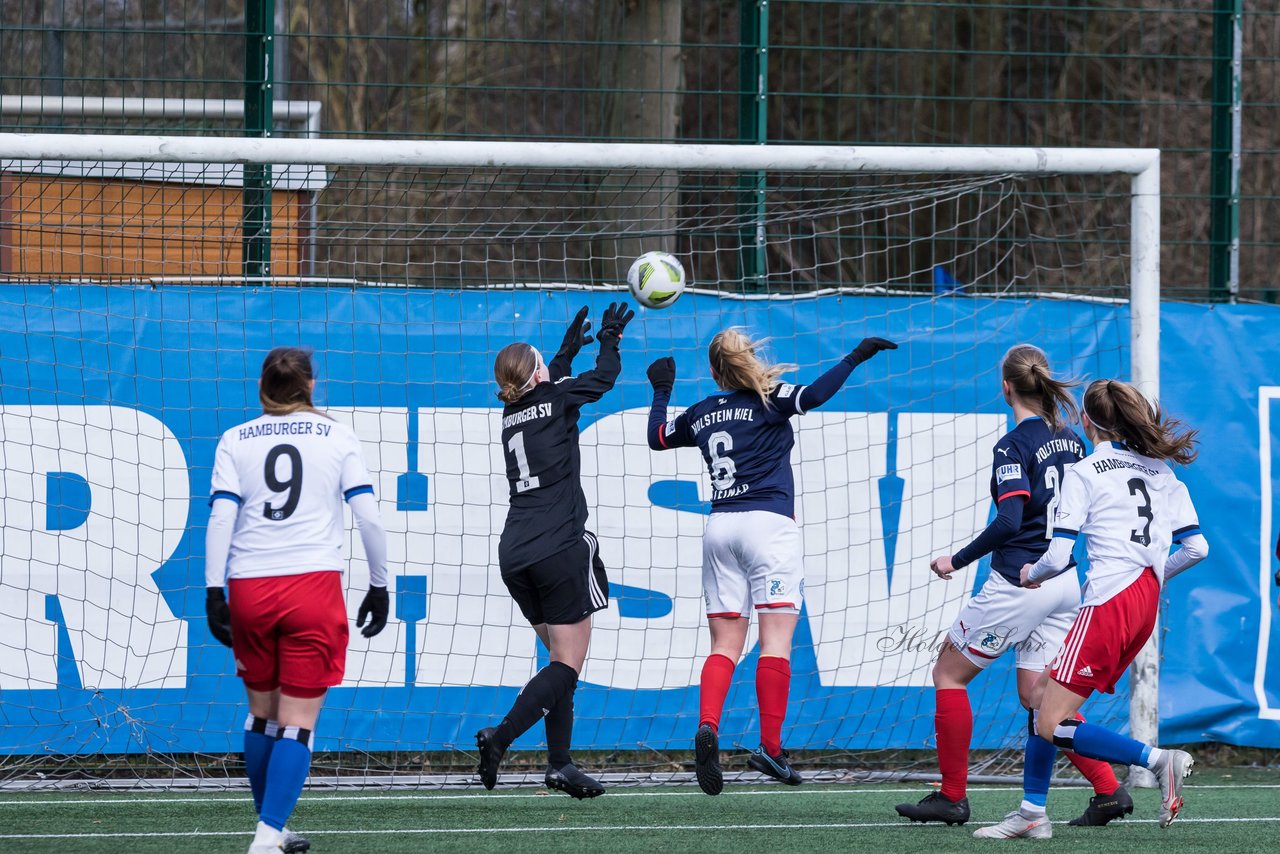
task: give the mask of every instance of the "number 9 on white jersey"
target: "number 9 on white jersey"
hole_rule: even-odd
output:
[[[216,451],[209,501],[230,500],[239,505],[227,569],[228,579],[292,575],[345,568],[341,551],[344,529],[342,501],[373,490],[358,439],[350,428],[312,411],[280,416],[265,415],[225,432]]]

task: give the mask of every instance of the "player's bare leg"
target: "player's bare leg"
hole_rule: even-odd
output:
[[[581,771],[572,760],[569,750],[572,735],[574,708],[573,695],[569,694],[560,698],[544,717],[548,747],[548,765],[544,781],[548,788],[562,791],[577,799],[589,799],[604,794],[606,790],[600,782]],[[536,627],[549,651],[554,647],[562,662],[571,667],[576,660],[579,672],[584,663],[589,641],[590,619],[574,626],[554,626]],[[579,627],[585,624],[587,630],[584,638]]]
[[[789,785],[800,785],[802,778],[789,762],[789,755],[781,746],[781,729],[786,713],[791,672],[789,660],[792,648],[792,639],[799,615],[795,613],[761,612],[759,616],[760,626],[760,652],[756,681],[761,724],[761,745],[748,759],[749,766],[759,772]]]
[[[589,646],[592,624],[592,618],[588,617],[576,623],[564,625],[547,624],[548,646],[551,660],[560,662],[580,673],[585,661]]]
[[[1053,765],[1057,754],[1057,748],[1043,740],[1035,730],[1035,712],[1029,712],[1029,734],[1025,749],[1023,799],[1017,811],[1011,814],[998,826],[977,831],[974,836],[990,838],[1013,838],[1030,834],[1040,839],[1045,831],[1036,823],[1047,814],[1045,809]],[[1069,822],[1073,826],[1102,826],[1133,811],[1133,802],[1127,791],[1119,784],[1109,763],[1064,750],[1063,754],[1093,785],[1095,793],[1083,814]],[[1017,685],[1020,703],[1029,710],[1038,708],[1050,678],[1048,669],[1034,670],[1021,668],[1017,669]]]
[[[940,821],[950,825],[967,823],[971,814],[966,794],[969,748],[972,736],[972,713],[966,686],[982,671],[949,643],[945,643],[933,670],[936,703],[935,730],[937,734],[939,766],[943,779],[941,790],[928,795],[916,804],[904,803],[896,806],[897,813],[914,821]]]
[[[481,729],[475,736],[479,755],[478,772],[485,789],[496,787],[498,769],[504,754],[512,742],[564,699],[572,697],[589,645],[592,620],[588,617],[573,624],[550,624],[534,626],[541,638],[544,630],[551,661],[526,684],[510,710],[498,726]],[[583,780],[594,783],[594,787],[585,785],[573,787],[569,785],[570,777],[565,778],[565,790],[573,794],[579,788],[586,792],[600,789],[594,794],[583,794],[574,796],[591,797],[604,791],[598,783],[581,774]]]
[[[731,683],[733,672],[744,648],[749,625],[748,618],[739,617],[709,617],[708,622],[711,638],[711,651],[703,665],[700,682],[700,721],[695,737],[695,775],[700,787],[707,795],[718,795],[723,789],[723,774],[720,763],[718,729],[724,701]]]
[[[547,788],[562,791],[577,799],[593,798],[606,793],[603,785],[580,770],[573,761],[570,751],[574,718],[573,696],[569,695],[560,699],[544,717],[548,750],[548,764],[544,780]],[[551,643],[549,628],[545,623],[533,627],[546,648],[550,651]]]
[[[1104,761],[1082,756],[1076,752],[1064,750],[1063,754],[1092,785],[1095,793],[1089,802],[1083,814],[1067,823],[1072,826],[1104,826],[1111,821],[1133,813],[1133,801],[1127,790],[1118,781],[1110,764]],[[1050,668],[1040,671],[1018,670],[1017,674],[1019,698],[1025,709],[1039,709],[1045,688],[1050,681]],[[1084,717],[1077,712],[1077,717],[1084,721]]]
[[[1085,698],[1055,681],[1050,681],[1046,688],[1036,729],[1042,738],[1087,756],[1118,764],[1140,765],[1154,772],[1160,784],[1162,800],[1158,824],[1166,828],[1177,816],[1183,804],[1182,781],[1191,774],[1194,766],[1194,758],[1184,751],[1160,748],[1142,743],[1097,725],[1081,722],[1076,719],[1076,712]]]

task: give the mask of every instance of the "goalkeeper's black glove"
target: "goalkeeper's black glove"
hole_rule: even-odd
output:
[[[232,646],[231,618],[228,604],[222,587],[208,587],[206,598],[206,614],[208,627],[211,633],[219,642],[228,647]]]
[[[880,337],[870,337],[863,339],[849,355],[854,367],[868,360],[883,350],[894,350],[898,348],[898,344]]]
[[[583,346],[591,343],[595,339],[588,333],[592,324],[587,318],[589,308],[584,306],[579,311],[571,322],[560,347],[559,353],[567,356],[570,360],[577,355]]]
[[[607,342],[615,345],[622,336],[624,330],[635,314],[624,301],[620,303],[611,303],[605,310],[602,317],[597,339],[603,344]]]
[[[655,392],[660,391],[672,391],[676,374],[676,366],[673,357],[665,357],[655,361],[647,368],[647,374],[649,381]]]
[[[356,626],[363,627],[361,634],[366,638],[370,638],[380,633],[386,625],[389,612],[389,596],[386,586],[371,586],[358,609]],[[369,626],[364,625],[367,617],[369,621]]]

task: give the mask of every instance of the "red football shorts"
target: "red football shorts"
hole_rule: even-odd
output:
[[[249,689],[264,692],[282,688],[286,694],[305,697],[321,695],[325,689],[340,684],[344,675],[348,636],[348,622],[340,571],[324,571],[287,576],[239,579],[229,580],[229,602],[237,673]]]
[[[1158,613],[1160,586],[1152,568],[1147,568],[1134,582],[1114,597],[1099,605],[1082,608],[1053,663],[1052,678],[1075,693],[1087,698],[1094,690],[1113,694],[1116,685],[1153,632]]]

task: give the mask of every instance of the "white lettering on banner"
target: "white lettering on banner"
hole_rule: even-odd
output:
[[[27,652],[0,662],[0,687],[49,688],[56,684],[56,626],[45,618],[45,594],[58,593],[85,687],[179,687],[184,680],[186,625],[172,615],[150,576],[172,555],[184,533],[190,493],[186,461],[174,435],[149,415],[118,407],[5,407],[3,415],[4,541],[0,642]],[[927,686],[935,642],[970,594],[976,563],[947,584],[933,583],[927,559],[966,541],[987,523],[987,450],[1005,429],[1004,415],[904,413],[897,420],[896,471],[904,483],[891,588],[886,573],[879,485],[887,470],[888,417],[883,413],[817,412],[797,422],[795,465],[798,517],[804,529],[807,610],[822,684],[845,686]],[[409,409],[401,408],[332,408],[327,412],[360,435],[388,534],[392,608],[388,627],[372,640],[352,632],[345,686],[521,686],[537,668],[537,640],[505,589],[497,568],[497,545],[507,509],[507,487],[500,443],[501,409],[481,408],[418,409],[418,471],[408,474]],[[584,680],[626,690],[696,686],[700,659],[708,650],[700,572],[703,515],[650,505],[648,490],[657,481],[678,479],[695,484],[704,501],[710,491],[699,450],[651,452],[644,441],[648,410],[629,410],[594,421],[582,433],[582,475],[592,520],[612,582],[669,596],[672,612],[652,618],[620,617],[616,604],[598,615]],[[92,487],[92,513],[79,529],[45,532],[43,520],[44,474],[56,471],[81,473]],[[349,523],[348,611],[353,618],[369,582],[361,542]],[[428,510],[397,510],[403,479],[425,477],[429,488]],[[402,620],[400,592],[426,592],[425,613]]]
[[[175,617],[152,576],[173,554],[186,531],[191,491],[186,457],[177,439],[161,421],[135,409],[111,406],[0,406],[0,434],[3,548],[0,558],[0,643],[8,651],[0,662],[0,688],[45,689],[57,687],[57,626],[46,616],[49,596],[57,596],[82,688],[180,688],[186,684],[187,623]],[[88,488],[88,513],[72,527],[47,531],[47,476],[58,471],[82,478]]]
[[[937,640],[970,595],[977,564],[955,575],[949,584],[933,583],[928,558],[966,541],[985,526],[989,507],[986,479],[990,464],[985,452],[1007,427],[1003,414],[899,413],[896,475],[905,481],[891,589],[887,586],[878,480],[886,474],[887,416],[883,413],[817,412],[798,422],[792,461],[796,473],[797,513],[804,534],[807,611],[822,685],[927,686]],[[632,410],[602,418],[582,433],[582,474],[594,525],[612,582],[659,591],[673,598],[673,612],[657,619],[621,618],[615,607],[597,614],[584,680],[625,689],[675,688],[698,684],[700,660],[709,650],[701,591],[701,541],[705,520],[695,514],[651,506],[646,495],[651,482],[676,478],[695,480],[706,498],[706,468],[697,449],[655,453],[633,439],[644,434],[648,410]],[[754,620],[747,646],[756,639]]]
[[[988,487],[989,449],[1007,428],[1004,414],[898,413],[896,475],[904,480],[891,588],[885,568],[878,480],[885,472],[885,414],[826,413],[822,429],[807,436],[809,414],[798,433],[804,478],[797,477],[798,507],[806,542],[806,597],[821,681],[823,685],[900,687],[929,685],[936,644],[970,596],[978,566],[976,561],[941,584],[928,567],[931,556],[955,550],[986,526],[990,505]],[[849,469],[831,465],[823,459],[839,458],[841,437],[847,437]],[[850,508],[845,528],[838,508],[844,500]]]
[[[428,511],[397,511],[398,480],[408,469],[408,410],[401,408],[328,408],[327,413],[352,427],[361,439],[388,536],[388,567],[392,589],[391,618],[383,632],[369,640],[352,631],[344,685],[365,687],[405,684],[406,624],[400,619],[396,593],[404,576],[424,575],[429,593],[425,620],[415,624],[413,683],[434,686],[521,686],[537,671],[536,636],[506,590],[498,571],[497,544],[507,511],[508,491],[500,442],[501,408],[443,408],[418,410],[418,472],[428,479],[430,498]],[[352,525],[348,525],[348,612],[353,618],[367,588],[368,573],[362,544]]]

